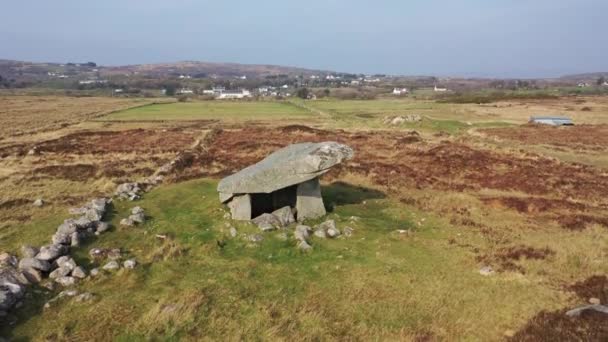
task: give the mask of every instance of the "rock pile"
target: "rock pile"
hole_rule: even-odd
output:
[[[396,126],[401,125],[407,122],[418,122],[422,121],[422,117],[420,115],[414,114],[409,114],[411,115],[401,116],[388,116],[383,118],[383,124]]]
[[[291,224],[296,222],[294,214],[292,208],[287,206],[270,213],[265,213],[253,219],[252,222],[260,228],[263,232],[284,228]]]
[[[120,221],[120,225],[125,226],[132,226],[145,223],[146,219],[145,213],[144,209],[138,206],[137,206],[133,208],[132,207],[131,214],[128,218],[125,218]]]

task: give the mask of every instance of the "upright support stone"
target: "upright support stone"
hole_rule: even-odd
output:
[[[300,222],[306,219],[311,219],[320,217],[325,215],[326,212],[321,194],[321,190],[319,181],[318,177],[302,183],[297,186],[297,198],[296,202],[297,218]]]
[[[252,219],[252,213],[251,196],[248,194],[239,196],[235,196],[232,200],[228,205],[231,211],[232,219],[236,220],[247,221]]]

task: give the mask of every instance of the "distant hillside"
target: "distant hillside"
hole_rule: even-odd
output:
[[[99,66],[92,62],[52,63],[41,63],[7,60],[0,59],[0,74],[5,77],[34,78],[48,75],[48,73],[63,74],[73,76],[81,75],[88,72],[94,72],[101,76],[106,75],[133,74],[156,76],[185,75],[202,75],[224,77],[240,77],[245,76],[249,78],[263,77],[273,75],[285,75],[292,76],[301,75],[308,76],[316,74],[328,74],[332,71],[314,70],[296,67],[269,65],[255,65],[231,63],[216,63],[189,61],[170,63],[147,64],[118,66]]]
[[[156,74],[156,75],[177,73],[193,75],[196,74],[202,74],[222,76],[236,76],[259,77],[282,74],[291,76],[302,74],[306,76],[317,74],[322,74],[331,73],[331,71],[315,70],[295,67],[271,65],[261,65],[228,63],[215,63],[191,61],[184,61],[184,62],[149,64],[109,67],[104,67],[102,71],[113,73],[135,72],[145,74]]]
[[[595,72],[591,73],[587,73],[579,74],[567,75],[560,77],[560,79],[567,80],[596,80],[601,77],[603,77],[608,78],[608,72]]]

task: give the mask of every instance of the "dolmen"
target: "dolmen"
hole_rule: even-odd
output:
[[[326,212],[321,193],[319,177],[327,172],[334,166],[353,157],[354,153],[350,147],[336,142],[323,142],[321,143],[302,143],[290,145],[271,154],[259,162],[221,180],[218,186],[220,201],[227,204],[231,212],[232,219],[245,221],[288,206],[292,209],[298,221],[324,216]]]

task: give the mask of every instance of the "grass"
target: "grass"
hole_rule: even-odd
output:
[[[127,110],[109,115],[99,119],[106,121],[157,121],[162,120],[175,121],[220,120],[224,121],[255,120],[298,119],[305,119],[311,116],[309,112],[285,102],[272,102],[254,101],[250,102],[230,101],[203,101],[199,102],[161,104],[153,105]]]
[[[120,247],[142,264],[133,271],[123,270],[83,282],[77,289],[92,292],[98,297],[94,303],[82,304],[66,299],[45,310],[39,309],[49,295],[39,294],[17,313],[22,320],[17,326],[1,331],[17,341],[46,339],[73,340],[235,340],[255,337],[265,340],[286,339],[309,340],[345,339],[352,340],[389,340],[418,338],[494,340],[506,329],[517,327],[538,310],[559,306],[560,294],[542,284],[505,276],[486,278],[476,273],[477,267],[466,250],[447,244],[448,239],[456,234],[470,236],[466,231],[458,231],[443,220],[383,197],[381,193],[342,183],[324,186],[324,194],[334,210],[330,215],[342,229],[348,225],[356,229],[353,237],[334,240],[313,239],[314,252],[307,254],[298,251],[293,240],[281,240],[278,232],[264,234],[264,241],[256,247],[241,238],[227,239],[228,226],[216,197],[215,181],[198,180],[159,188],[150,193],[139,203],[116,202],[112,221],[116,228],[75,252],[76,258],[89,269],[94,266],[88,262],[87,252],[90,247]],[[145,208],[150,219],[144,226],[133,228],[117,228],[117,223],[135,203]],[[246,223],[236,223],[239,234],[257,233],[257,229]],[[57,223],[55,219],[36,222],[43,232]],[[225,240],[228,244],[222,249],[217,247],[216,240]],[[170,236],[165,241],[156,238],[156,233]],[[410,230],[411,234],[397,234],[396,229]]]

